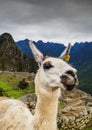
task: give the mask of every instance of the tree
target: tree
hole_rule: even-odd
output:
[[[29,87],[29,84],[25,81],[25,77],[22,81],[20,81],[17,87],[22,90],[23,90]]]

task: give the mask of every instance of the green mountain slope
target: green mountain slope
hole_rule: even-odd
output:
[[[86,92],[91,94],[92,96],[92,42],[85,42],[83,43],[77,43],[72,47],[71,54],[71,62],[75,68],[76,67],[78,69],[79,81],[79,85],[78,87],[82,90],[86,91]]]
[[[5,33],[1,35],[0,38],[0,70],[16,71],[22,71],[20,72],[25,71],[29,72],[33,71],[34,61],[35,60],[30,60],[30,58],[25,54],[23,54],[17,46],[13,39],[11,35],[7,33]]]

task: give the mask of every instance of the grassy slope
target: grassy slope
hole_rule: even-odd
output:
[[[92,130],[92,126],[86,129],[87,130]]]
[[[33,92],[34,92],[34,84],[33,83],[29,83],[29,88],[28,88],[25,90],[20,90],[16,89],[17,86],[20,80],[21,82],[21,79],[20,79],[14,75],[14,76],[7,74],[0,74],[0,88],[3,88],[4,92],[5,90],[4,95],[10,96],[8,97],[18,98],[26,94],[26,93]]]

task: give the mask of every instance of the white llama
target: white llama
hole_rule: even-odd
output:
[[[29,44],[31,48],[35,58],[39,65],[39,69],[36,75],[35,81],[35,85],[37,98],[37,103],[34,117],[30,112],[28,108],[27,108],[25,104],[18,100],[12,99],[7,99],[0,101],[0,130],[57,130],[57,125],[56,120],[58,103],[58,99],[60,95],[60,89],[64,91],[65,90],[72,90],[77,84],[78,83],[76,73],[77,72],[76,69],[75,69],[69,65],[64,61],[66,55],[69,53],[70,49],[70,43],[69,45],[61,55],[57,58],[51,57],[47,57],[45,58],[42,54],[35,46],[32,42],[31,40]]]

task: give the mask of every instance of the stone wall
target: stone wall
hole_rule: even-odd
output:
[[[61,111],[59,111],[57,120],[58,122],[58,127],[59,129],[57,130],[82,130],[87,127],[92,125],[92,107],[86,106],[79,106],[77,107],[76,107],[72,108],[74,107],[69,107],[65,108]]]

